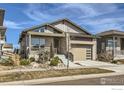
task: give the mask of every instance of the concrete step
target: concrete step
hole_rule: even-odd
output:
[[[66,55],[56,55],[54,56],[58,56],[62,61],[65,66],[67,66],[68,64],[68,59],[64,56]],[[69,67],[79,67],[81,65],[78,65],[70,61],[69,60]]]

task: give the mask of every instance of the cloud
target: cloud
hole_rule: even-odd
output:
[[[55,20],[61,18],[68,18],[80,25],[88,30],[89,30],[94,33],[94,32],[96,33],[102,31],[104,31],[110,29],[116,29],[123,30],[124,26],[123,27],[124,19],[123,14],[124,10],[123,8],[119,8],[119,5],[117,4],[89,4],[83,4],[79,3],[73,4],[70,3],[66,4],[28,4],[27,8],[24,11],[25,15],[34,21],[39,22],[44,22],[48,21],[49,22],[51,20]]]
[[[51,15],[44,13],[44,11],[39,9],[41,8],[40,4],[28,4],[28,8],[27,9],[23,11],[25,15],[26,15],[31,19],[35,21],[39,21],[48,19],[52,17]],[[46,9],[45,11],[47,11]]]
[[[66,17],[71,18],[75,18],[76,16],[76,20],[78,18],[87,18],[96,16],[105,14],[113,12],[117,10],[118,10],[118,9],[117,5],[113,4],[85,4],[77,3],[75,4],[70,3],[66,4],[28,4],[26,9],[24,10],[24,14],[28,16],[31,19],[35,21],[47,20],[51,19]]]
[[[124,21],[124,17],[109,18],[105,17],[105,18],[100,19],[102,18],[87,19],[82,21],[82,25],[87,25],[87,26],[92,28],[90,30],[94,33],[96,33],[108,30],[112,29],[121,30],[123,31],[124,27],[124,23],[123,25]],[[83,24],[84,23],[86,24]]]
[[[5,20],[4,23],[4,24],[7,28],[14,29],[22,29],[24,27],[21,26],[22,24],[9,20]]]
[[[105,14],[113,12],[119,9],[118,8],[115,4],[81,4],[77,3],[79,4],[67,4],[63,5],[63,8],[68,9],[76,10],[80,12],[80,15],[77,16],[80,18],[87,18],[91,17]]]

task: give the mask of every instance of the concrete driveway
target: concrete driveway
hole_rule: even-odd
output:
[[[88,67],[93,67],[98,68],[111,70],[117,72],[124,72],[124,65],[120,65],[108,63],[107,62],[95,61],[88,60],[86,61],[82,61],[78,62],[80,65]]]

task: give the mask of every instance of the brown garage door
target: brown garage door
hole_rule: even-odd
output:
[[[71,48],[72,46],[71,51],[72,52],[74,59],[74,61],[78,61],[87,60],[91,60],[92,58],[92,46],[90,45],[72,45]]]

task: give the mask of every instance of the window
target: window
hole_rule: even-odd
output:
[[[109,48],[110,47],[113,47],[113,40],[111,39],[109,39],[107,44]]]
[[[31,44],[32,46],[37,48],[41,47],[45,45],[45,39],[41,38],[32,38],[31,40]]]
[[[92,48],[90,47],[86,49],[86,59],[88,60],[92,60]]]
[[[44,27],[36,29],[35,28],[34,32],[44,32],[45,27],[44,29]]]
[[[113,39],[108,39],[107,46],[109,47],[113,47]],[[115,47],[117,47],[117,40],[115,40],[115,41],[114,44],[115,42]]]
[[[34,32],[39,32],[39,29],[35,29]]]
[[[44,32],[44,28],[45,29],[43,26],[42,29],[41,27],[39,32]]]

